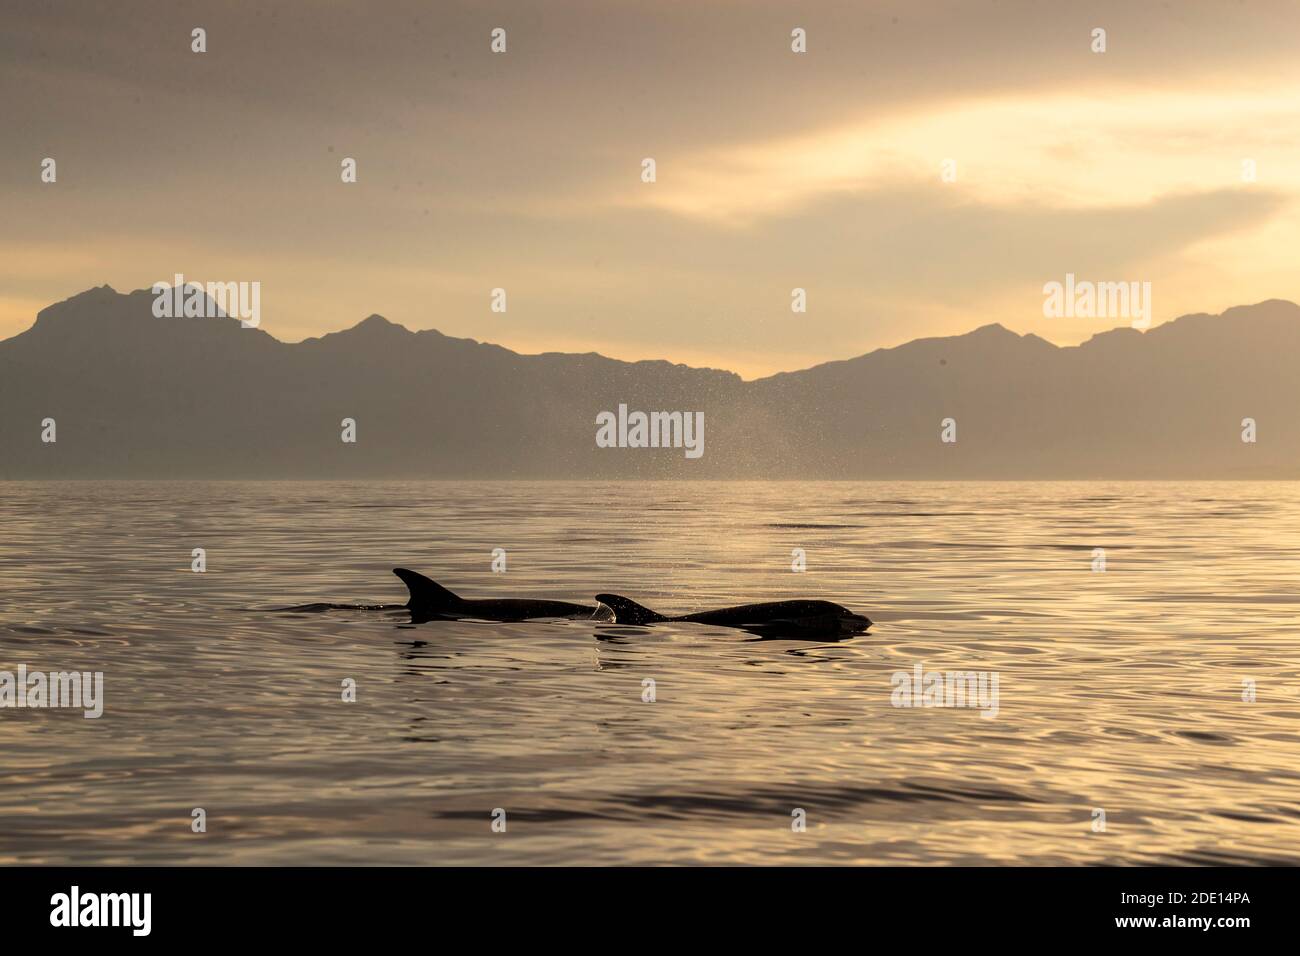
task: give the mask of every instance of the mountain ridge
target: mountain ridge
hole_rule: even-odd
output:
[[[891,346],[882,346],[858,355],[824,361],[801,369],[784,370],[746,381],[757,382],[867,358],[882,352],[893,352],[926,343],[939,343],[1001,333],[1007,338],[1040,344],[1054,350],[1084,349],[1101,340],[1109,341],[1116,336],[1142,336],[1167,333],[1181,323],[1183,328],[1203,321],[1226,320],[1262,307],[1281,306],[1300,312],[1300,305],[1287,299],[1269,298],[1253,304],[1234,306],[1217,315],[1209,313],[1187,313],[1142,331],[1123,325],[1100,330],[1076,345],[1058,345],[1034,333],[1016,333],[998,322],[989,322],[968,331],[945,336],[924,336]],[[589,356],[629,365],[660,364],[711,371],[729,371],[708,366],[692,366],[667,359],[618,359],[593,351],[584,353],[549,351],[533,353],[515,351],[508,346],[469,337],[451,336],[435,328],[413,330],[378,313],[372,313],[351,326],[292,342],[278,339],[264,330],[260,330],[278,344],[289,347],[332,340],[355,333],[416,336],[427,335],[441,339],[498,349],[520,357],[569,356]],[[153,299],[153,293],[145,288],[121,294],[106,283],[80,292],[40,310],[32,327],[0,341],[0,346],[35,329],[47,313],[56,316],[64,307],[91,299],[103,299],[105,293],[116,297]]]
[[[121,477],[954,478],[1300,478],[1300,427],[1291,411],[1300,404],[1300,306],[1277,298],[1212,315],[1193,313],[1144,331],[1105,329],[1079,345],[1064,346],[990,322],[958,336],[929,337],[747,382],[733,372],[652,359],[630,362],[593,353],[519,353],[501,345],[405,327],[375,313],[346,329],[290,344],[230,318],[155,318],[149,290],[119,293],[105,284],[40,310],[32,327],[0,343],[0,478]],[[630,408],[705,413],[705,455],[689,462],[679,449],[596,448],[596,414]],[[1256,443],[1240,441],[1243,418],[1260,423]],[[357,443],[339,440],[344,417],[357,421]],[[40,442],[42,420],[57,421],[57,442]],[[941,442],[940,423],[956,420],[956,443]]]

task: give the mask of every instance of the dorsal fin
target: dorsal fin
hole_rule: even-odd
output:
[[[463,601],[457,595],[428,578],[418,573],[405,568],[394,568],[393,572],[409,589],[409,599],[407,607],[416,610],[433,611],[458,605]]]
[[[665,617],[625,597],[612,594],[596,594],[596,600],[610,608],[615,613],[615,623],[626,624],[642,624],[668,620]]]

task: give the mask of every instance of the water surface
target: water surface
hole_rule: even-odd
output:
[[[105,716],[88,721],[77,711],[0,709],[0,863],[638,863],[1089,864],[1300,862],[1300,486],[1284,483],[284,483],[0,482],[0,669],[104,671]],[[515,623],[436,622],[410,627],[401,611],[284,612],[278,608],[315,602],[403,604],[393,565],[414,567],[467,597],[530,596],[582,601],[607,589],[669,612],[797,596],[834,600],[877,621],[871,632],[842,642],[761,641],[741,632],[689,624],[636,628],[584,621]],[[925,668],[997,673],[999,712],[990,720],[976,709],[892,707],[891,676]],[[192,548],[207,549],[207,573],[190,571]],[[492,549],[506,549],[507,573],[491,573]],[[207,833],[191,832],[193,808],[207,811]],[[807,572],[791,572],[792,550],[806,552]],[[356,681],[356,703],[341,701],[344,680]],[[492,832],[494,809],[505,810],[506,832]],[[1094,548],[1105,548],[1106,571],[1094,572]],[[806,831],[792,831],[793,810],[805,811]]]

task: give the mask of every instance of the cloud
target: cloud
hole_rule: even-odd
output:
[[[822,196],[898,184],[938,183],[946,162],[956,178],[945,184],[953,192],[982,201],[1029,201],[1086,207],[1138,202],[1178,191],[1242,182],[1242,161],[1249,156],[1271,186],[1300,190],[1300,172],[1289,159],[1295,147],[1294,137],[1278,137],[1274,131],[1287,128],[1300,92],[1299,84],[1267,94],[1197,90],[1146,93],[1126,91],[1122,98],[1077,92],[963,101],[904,116],[846,122],[825,130],[699,153],[659,167],[660,182],[621,201],[742,227],[763,216],[792,212]]]
[[[1040,284],[1067,271],[1157,280],[1157,308],[1206,309],[1300,292],[1281,251],[1300,243],[1300,226],[1280,214],[1300,191],[1292,106],[1300,97],[1291,4],[1261,0],[1225,10],[1221,2],[1046,4],[1039,2],[667,2],[656,4],[563,0],[546,3],[392,1],[379,7],[289,0],[269,6],[146,0],[131,5],[79,6],[75,16],[46,4],[17,5],[0,40],[1,199],[14,254],[0,262],[0,279],[10,291],[0,333],[26,327],[18,311],[105,282],[130,290],[173,275],[264,282],[267,328],[286,339],[323,333],[378,311],[411,326],[535,347],[596,347],[622,357],[684,358],[759,373],[990,321],[1031,322]],[[811,312],[801,319],[788,311],[791,287],[807,287]],[[342,157],[356,157],[361,181],[344,187],[337,176]],[[509,54],[488,53],[489,29],[508,28]],[[488,291],[509,288],[510,313],[489,312]],[[41,157],[58,158],[59,183],[38,182]],[[789,52],[791,26],[808,29],[809,54]],[[1089,53],[1089,31],[1106,26],[1110,51]],[[189,52],[193,26],[209,30],[209,53]],[[642,157],[658,160],[659,182],[639,182]],[[940,162],[956,159],[957,182],[940,182]],[[1257,161],[1258,183],[1241,183],[1244,158]],[[1049,338],[1084,334],[1061,326]]]

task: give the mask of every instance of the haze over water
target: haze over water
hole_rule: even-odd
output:
[[[104,717],[86,721],[79,711],[0,709],[0,862],[89,863],[1181,863],[1300,862],[1299,641],[1300,486],[1286,483],[556,483],[424,482],[294,483],[58,482],[0,483],[0,670],[104,670]],[[869,633],[841,642],[758,641],[744,632],[678,623],[643,629],[595,622],[405,624],[403,611],[282,612],[312,602],[404,604],[397,565],[419,570],[465,597],[535,596],[588,602],[597,591],[618,592],[665,613],[800,596],[836,601],[877,622]],[[924,669],[994,671],[1000,676],[999,711],[891,707],[892,673]],[[508,572],[490,573],[492,549],[507,550]],[[207,834],[190,832],[193,808],[207,810]],[[207,573],[189,570],[195,547],[207,549]],[[807,573],[790,571],[793,548],[806,550]],[[791,832],[793,809],[806,810],[807,832]],[[340,701],[344,679],[357,681],[357,702]],[[491,831],[493,809],[506,810],[507,832]],[[1106,549],[1106,572],[1093,572],[1093,548]],[[1258,699],[1243,702],[1243,679],[1254,679]],[[1105,809],[1106,832],[1093,832],[1093,810]],[[655,681],[655,702],[642,701],[644,679]]]

